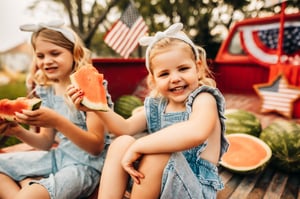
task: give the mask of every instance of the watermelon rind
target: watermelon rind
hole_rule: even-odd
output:
[[[90,101],[86,98],[84,98],[81,103],[83,105],[89,108],[89,109],[96,110],[100,111],[107,112],[109,108],[108,107],[107,103],[103,103],[97,102],[99,103],[94,103]]]
[[[300,173],[300,124],[293,121],[289,120],[278,119],[273,122],[263,129],[261,133],[260,138],[269,145],[272,151],[272,155],[271,164],[276,168],[286,173]]]
[[[247,175],[250,174],[255,174],[260,172],[264,170],[270,162],[272,155],[272,151],[270,147],[262,140],[252,135],[250,135],[242,133],[236,133],[234,134],[229,134],[225,136],[227,137],[225,138],[230,139],[230,137],[242,137],[250,139],[261,145],[265,150],[267,155],[262,159],[260,161],[258,164],[251,166],[243,166],[245,167],[239,166],[235,166],[231,165],[223,160],[224,159],[221,159],[220,164],[221,166],[234,173],[243,174]],[[246,158],[249,154],[245,154]],[[247,144],[246,142],[245,145]]]
[[[42,100],[39,98],[30,98],[32,99],[27,99],[30,107],[31,107],[31,110],[34,110],[39,109],[42,103]]]
[[[27,110],[35,110],[40,108],[42,101],[40,98],[30,98],[20,97],[14,100],[8,100],[12,102],[10,103],[14,103],[14,101],[18,101],[19,102],[21,101],[27,105]],[[7,121],[14,121],[14,119],[15,115],[3,114],[0,113],[0,117],[5,119]]]
[[[224,115],[226,119],[225,122],[226,130],[226,134],[241,133],[252,135],[258,137],[262,130],[262,126],[260,121],[256,115],[255,115],[251,112],[245,110],[239,109],[226,109]]]

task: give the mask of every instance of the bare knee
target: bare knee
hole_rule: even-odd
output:
[[[12,198],[19,192],[20,188],[18,184],[13,179],[6,175],[2,173],[0,173],[0,197],[1,199]]]
[[[35,199],[42,199],[40,198],[46,199],[50,199],[50,197],[49,193],[45,187],[39,184],[34,184],[30,185],[28,184],[22,188],[15,198],[16,199],[22,199],[26,198]]]
[[[131,136],[127,135],[124,135],[120,136],[116,138],[115,139],[110,145],[108,152],[108,153],[113,152],[111,153],[116,153],[114,152],[115,150],[118,151],[120,154],[120,151],[124,151],[125,153],[125,151],[135,140],[135,138]]]
[[[41,179],[41,177],[38,177],[34,178],[26,178],[19,182],[19,184],[22,188],[23,187],[29,184],[29,182],[33,180],[37,180]]]
[[[116,137],[114,141],[113,141],[111,145],[117,145],[128,144],[128,143],[130,144],[134,142],[135,140],[135,138],[131,136],[127,135],[121,135],[123,136]]]

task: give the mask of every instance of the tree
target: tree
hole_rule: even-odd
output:
[[[237,21],[250,17],[256,17],[266,13],[272,14],[280,12],[280,5],[265,9],[263,6],[265,1],[261,0],[170,0],[155,1],[153,0],[134,0],[135,5],[145,20],[149,28],[149,32],[155,32],[159,30],[164,30],[166,27],[175,22],[182,22],[189,34],[196,43],[206,48],[208,53],[208,58],[214,58],[223,39],[231,25]],[[83,40],[86,46],[99,56],[118,56],[114,51],[104,44],[103,39],[104,34],[110,27],[114,21],[110,19],[113,15],[115,21],[118,18],[130,0],[124,0],[120,1],[114,0],[47,0],[63,5],[66,14],[70,22],[70,26],[76,31]],[[287,7],[300,8],[300,0],[290,0]],[[35,6],[40,3],[44,3],[45,1],[36,0]],[[140,56],[138,52],[134,52],[132,56]]]

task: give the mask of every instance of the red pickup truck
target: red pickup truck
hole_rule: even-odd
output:
[[[251,93],[255,92],[253,86],[257,84],[269,83],[273,81],[275,77],[281,73],[286,77],[290,86],[300,90],[300,13],[284,15],[284,34],[282,48],[282,53],[280,57],[280,63],[278,61],[277,40],[278,42],[281,15],[276,15],[268,17],[246,19],[237,23],[231,28],[227,38],[223,42],[213,63],[213,70],[220,90],[224,92],[245,93]],[[293,104],[292,116],[295,118],[300,118],[300,97]],[[278,69],[278,65],[280,65],[280,70]]]

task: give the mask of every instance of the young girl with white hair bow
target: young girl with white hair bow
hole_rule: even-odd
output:
[[[104,166],[100,183],[98,199],[122,199],[126,189],[131,191],[130,198],[141,199],[152,199],[156,198],[171,199],[193,199],[216,198],[216,192],[224,187],[218,173],[217,165],[220,159],[227,149],[228,143],[224,135],[225,128],[224,123],[224,98],[215,86],[215,82],[210,76],[210,72],[207,65],[205,52],[202,48],[198,48],[181,30],[183,26],[180,22],[169,27],[166,31],[156,33],[155,36],[142,38],[140,42],[143,45],[148,45],[145,58],[148,71],[149,85],[152,90],[151,95],[145,99],[144,108],[126,120],[111,110],[107,112],[97,112],[107,126],[110,132],[120,136],[116,138],[110,146]],[[68,90],[69,95],[78,108],[81,109],[82,94],[78,93],[72,85]],[[133,135],[147,129],[150,134],[138,139],[134,139]],[[133,180],[128,183],[130,176]]]
[[[70,106],[65,95],[67,87],[70,83],[70,75],[80,68],[91,64],[90,52],[84,46],[78,36],[59,21],[42,24],[33,24],[21,26],[21,30],[33,32],[31,39],[31,43],[34,51],[33,58],[33,73],[31,77],[36,85],[35,92],[42,100],[42,105],[40,109],[32,111],[24,110],[19,113],[15,113],[15,122],[8,122],[0,119],[0,129],[6,129],[3,133],[7,136],[15,136],[24,142],[38,149],[33,151],[0,154],[0,198],[3,199],[51,199],[71,199],[87,197],[92,193],[98,185],[102,167],[110,140],[102,121],[94,112],[84,112]],[[38,133],[23,128],[19,123],[23,123],[39,127],[40,129]],[[58,146],[52,148],[57,137],[59,141]],[[110,103],[109,95],[107,95],[108,101]]]

